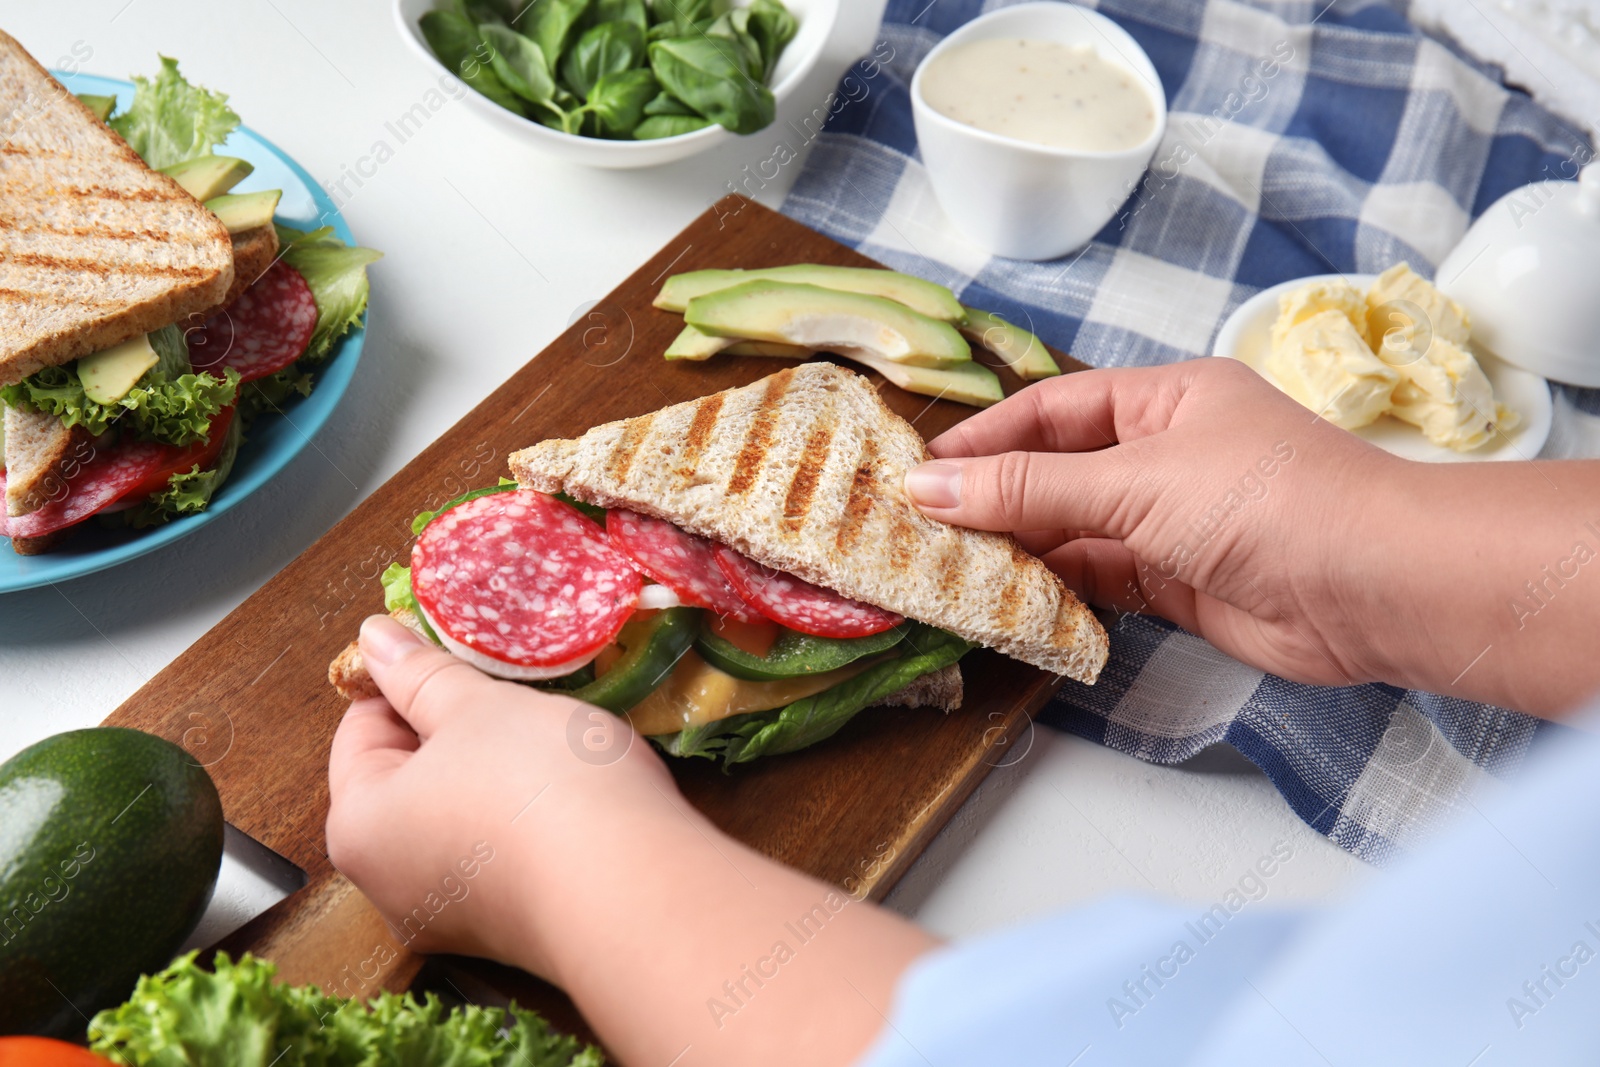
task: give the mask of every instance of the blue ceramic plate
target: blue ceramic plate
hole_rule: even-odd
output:
[[[346,334],[318,371],[312,396],[295,399],[283,408],[287,417],[268,415],[256,420],[228,478],[205,511],[142,531],[106,530],[91,521],[58,548],[37,556],[19,556],[9,550],[9,543],[0,544],[0,593],[54,583],[102,570],[164,547],[217,519],[276,474],[305,447],[333,413],[354,373],[363,348],[364,330],[358,327]],[[276,146],[246,127],[239,127],[218,152],[248,160],[256,170],[233,191],[280,188],[284,191],[277,212],[277,221],[301,230],[331,225],[341,239],[354,245],[353,235],[337,208],[312,177]],[[87,75],[55,74],[73,92],[118,96],[119,109],[130,104],[134,86],[128,82]]]

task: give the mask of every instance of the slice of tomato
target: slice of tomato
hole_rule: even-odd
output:
[[[203,471],[215,463],[224,445],[235,411],[230,405],[212,419],[207,440],[180,447],[156,442],[132,442],[97,451],[67,476],[61,495],[28,515],[12,517],[5,523],[7,537],[39,537],[79,523],[121,501],[139,501],[164,488],[174,474],[188,471],[198,465]]]
[[[82,1047],[54,1039],[28,1036],[0,1037],[0,1067],[108,1067],[111,1061]]]

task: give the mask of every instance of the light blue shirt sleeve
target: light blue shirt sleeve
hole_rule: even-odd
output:
[[[1370,881],[1350,900],[1321,909],[1283,910],[1247,898],[1214,907],[1119,896],[1038,922],[948,946],[920,960],[902,980],[888,1024],[857,1067],[955,1067],[959,1065],[1041,1064],[1288,1065],[1404,1064],[1485,1067],[1507,1064],[1600,1064],[1600,741],[1574,730],[1526,768],[1515,788],[1493,785],[1467,802],[1453,827],[1412,860]],[[1579,729],[1593,732],[1600,722],[1592,715]]]

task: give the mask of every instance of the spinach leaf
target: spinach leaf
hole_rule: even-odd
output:
[[[698,116],[690,107],[668,93],[660,92],[645,105],[644,114],[648,116],[662,115],[667,116]]]
[[[474,89],[497,104],[519,114],[526,114],[522,100],[502,82],[488,61],[488,49],[474,24],[464,16],[454,11],[435,10],[425,13],[419,21],[425,40],[443,65]]]
[[[731,7],[729,0],[651,0],[651,14],[658,24],[671,26],[675,35],[685,35],[702,28]]]
[[[531,4],[517,16],[513,28],[529,37],[538,45],[550,71],[555,72],[573,32],[588,9],[590,0],[532,0]]]
[[[764,720],[749,721],[728,737],[723,752],[724,764],[730,766],[764,756],[796,751],[832,736],[860,711],[905,687],[917,678],[957,662],[972,646],[962,639],[932,627],[920,625],[907,635],[905,652],[897,659],[885,661],[826,691],[791,704]]]
[[[584,32],[562,61],[562,76],[568,88],[578,96],[587,99],[595,84],[605,75],[620,73],[638,65],[645,54],[645,37],[637,26],[629,22],[612,21],[600,24]]]
[[[746,56],[742,49],[726,39],[707,36],[683,36],[658,41],[649,45],[650,65],[662,87],[701,114],[733,132],[743,134],[753,133],[771,123],[775,115],[775,104],[771,91],[753,79],[745,69]]]
[[[603,75],[590,92],[586,108],[595,115],[603,134],[620,138],[629,137],[642,120],[644,107],[660,90],[652,72],[641,68]]]
[[[492,67],[499,78],[513,92],[532,103],[559,110],[553,102],[556,86],[539,46],[532,40],[502,25],[485,24],[478,27],[484,42],[489,48]]]
[[[792,41],[798,30],[798,21],[780,0],[753,0],[748,9],[747,31],[757,42],[762,60],[759,77],[764,82],[770,84],[777,62],[787,45]]]
[[[748,8],[737,8],[718,16],[704,32],[706,36],[725,40],[733,46],[745,72],[759,79],[763,63],[760,46],[748,32],[748,25],[750,12]]]
[[[675,136],[696,131],[714,125],[709,119],[696,115],[653,115],[640,122],[633,132],[633,138],[637,140],[648,140]]]
[[[644,34],[650,29],[650,16],[644,0],[594,0],[589,19],[591,26],[611,21],[622,21],[634,24]]]

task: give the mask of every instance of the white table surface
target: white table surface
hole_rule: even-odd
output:
[[[770,156],[774,139],[761,135],[671,167],[637,172],[593,171],[549,160],[488,125],[457,101],[440,110],[343,204],[357,238],[387,254],[372,270],[372,322],[362,366],[334,423],[263,492],[185,541],[101,575],[0,598],[0,758],[52,733],[95,724],[482,398],[722,193],[743,168]],[[1278,839],[1292,842],[1296,857],[1271,884],[1276,903],[1323,899],[1366,874],[1363,865],[1302,826],[1263,776],[1230,750],[1214,750],[1183,768],[1159,768],[1040,727],[1026,756],[992,775],[895,891],[890,903],[944,935],[972,934],[1118,889],[1163,893],[1208,903],[1223,894]],[[158,52],[179,58],[188,78],[227,93],[242,118],[326,182],[392,136],[384,129],[434,85],[434,76],[399,41],[385,0],[249,0],[221,6],[196,0],[82,0],[70,5],[3,0],[0,24],[48,66],[91,49],[84,71],[117,77],[154,72]],[[847,3],[825,59],[778,119],[816,108],[852,59],[871,50],[882,3]],[[757,198],[776,207],[800,166],[793,162]],[[225,881],[224,899],[250,897],[235,864]]]

